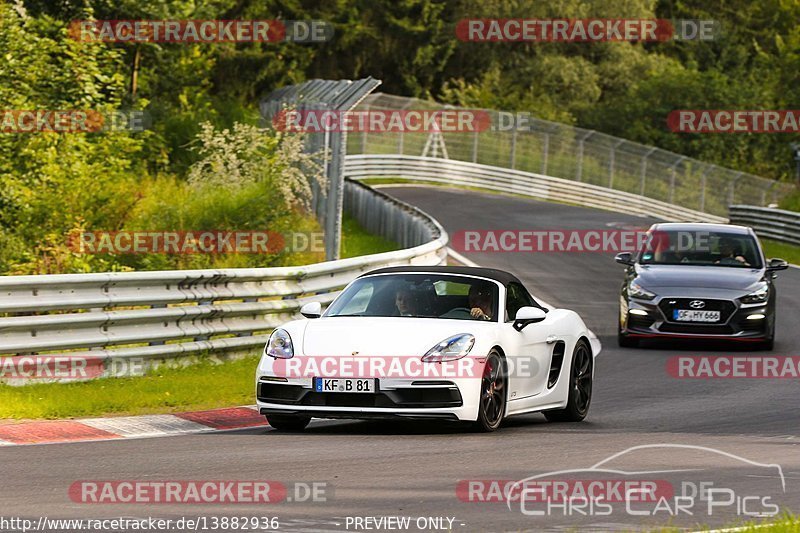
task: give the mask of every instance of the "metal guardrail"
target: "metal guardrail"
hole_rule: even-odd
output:
[[[725,218],[730,204],[769,205],[794,190],[793,185],[714,165],[675,153],[594,131],[523,115],[524,120],[516,120],[517,114],[493,110],[482,110],[490,116],[492,128],[477,132],[443,131],[438,134],[404,131],[351,133],[348,140],[348,154],[431,155],[431,151],[445,154],[445,158],[556,177],[579,184],[593,185],[636,195]],[[356,110],[436,110],[461,108],[430,101],[372,92],[359,105]]]
[[[730,223],[751,226],[757,234],[762,237],[800,246],[800,213],[791,211],[770,208],[766,208],[744,205],[731,205],[730,210]]]
[[[409,247],[401,250],[297,267],[14,276],[0,277],[0,354],[33,354],[56,353],[82,357],[164,359],[207,352],[255,352],[264,345],[272,328],[296,316],[301,306],[308,302],[330,303],[340,289],[361,273],[380,267],[405,264],[436,265],[445,263],[448,235],[437,222],[417,209],[358,183],[349,182],[345,187],[345,199],[355,217],[383,236],[399,241]]]
[[[312,184],[312,196],[311,207],[325,230],[325,244],[326,260],[339,259],[344,186],[342,168],[346,150],[347,134],[344,130],[324,133],[308,133],[305,138],[305,150],[319,159],[327,181],[327,186],[323,191],[315,180]],[[261,101],[259,107],[262,116],[268,124],[283,108],[290,107],[299,111],[311,109],[345,112],[351,110],[382,82],[371,77],[358,80],[310,80],[300,84],[283,87],[272,92]]]
[[[657,217],[669,221],[681,221],[726,222],[725,218],[689,209],[638,195],[585,183],[581,183],[539,174],[455,160],[412,156],[388,155],[349,155],[345,162],[345,176],[356,180],[380,177],[391,177],[417,181],[478,188],[573,204]]]

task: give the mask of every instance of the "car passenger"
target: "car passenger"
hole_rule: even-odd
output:
[[[715,264],[728,265],[737,265],[741,264],[747,266],[751,266],[742,255],[736,254],[736,247],[734,242],[731,239],[723,238],[719,240],[720,259]]]
[[[396,291],[395,301],[395,305],[397,309],[397,313],[396,316],[416,316],[417,312],[416,305],[413,295],[408,288],[401,288]]]

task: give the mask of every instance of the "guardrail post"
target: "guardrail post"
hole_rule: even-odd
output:
[[[362,154],[366,154],[367,137],[368,127],[363,129],[361,140],[361,152]],[[369,105],[365,105],[365,109],[364,110],[366,115],[365,116],[369,117],[368,113],[369,109]]]
[[[762,191],[762,198],[761,202],[762,206],[766,207],[767,205],[766,197],[768,192],[772,190],[776,187],[778,183],[777,181],[774,181],[764,189]]]
[[[735,197],[735,186],[737,182],[742,176],[744,172],[738,172],[736,176],[729,182],[728,193],[728,204],[733,206]]]
[[[401,128],[398,137],[398,155],[404,155],[404,134],[405,128]],[[404,104],[401,108],[402,111],[405,111],[410,104],[414,101],[410,100]],[[364,153],[363,149],[361,153]]]
[[[515,127],[512,133],[512,135],[510,154],[510,168],[515,169],[516,148],[517,144],[517,130]]]
[[[547,173],[548,161],[549,145],[549,141],[550,137],[549,133],[544,133],[543,154],[543,158],[541,174],[546,175]]]
[[[640,176],[640,196],[645,196],[646,177],[647,163],[647,159],[657,148],[653,147],[643,156],[641,165]]]
[[[609,165],[609,181],[608,188],[613,189],[614,176],[615,160],[615,155],[617,147],[624,143],[625,141],[621,139],[617,143],[613,145],[610,152]]]
[[[670,185],[669,196],[669,203],[673,204],[674,202],[675,185],[676,177],[676,167],[687,157],[681,156],[671,167]]]
[[[577,164],[576,177],[576,181],[582,181],[582,173],[584,154],[584,144],[585,140],[595,133],[595,131],[590,131],[579,140],[579,150]]]
[[[701,175],[700,205],[699,210],[703,213],[705,210],[706,191],[707,181],[706,174],[714,165],[707,165],[703,171]]]

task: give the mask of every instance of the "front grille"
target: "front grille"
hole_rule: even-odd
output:
[[[729,325],[718,325],[688,324],[664,323],[659,327],[659,331],[667,333],[675,333],[715,335],[728,335],[733,333],[733,328]]]
[[[260,401],[274,403],[296,403],[301,399],[304,393],[303,387],[299,385],[280,384],[265,382],[259,382],[257,390],[257,396]]]
[[[676,324],[686,325],[690,327],[708,327],[708,324],[694,324],[677,322],[673,320],[673,311],[676,309],[683,309],[690,310],[694,308],[689,304],[693,301],[700,300],[706,304],[702,309],[704,311],[720,311],[720,320],[717,324],[724,324],[736,310],[736,306],[732,301],[726,300],[698,298],[665,298],[659,303],[659,307],[663,313],[667,321]]]
[[[458,407],[462,405],[462,397],[456,387],[434,387],[404,388],[392,390],[380,391],[375,394],[351,393],[322,393],[295,385],[265,383],[261,382],[258,387],[258,399],[263,402],[287,405],[367,408],[371,407],[384,408],[427,408]]]

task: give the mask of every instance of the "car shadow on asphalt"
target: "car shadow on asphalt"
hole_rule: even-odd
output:
[[[271,428],[258,429],[259,433],[275,435],[318,435],[377,436],[396,435],[400,436],[467,435],[485,436],[494,435],[499,436],[505,433],[534,429],[545,429],[549,432],[570,432],[591,430],[593,426],[588,420],[580,423],[550,423],[539,413],[511,417],[504,421],[500,429],[492,433],[482,433],[473,430],[471,424],[467,422],[424,420],[407,421],[403,420],[338,420],[316,419],[302,432],[279,431]],[[248,431],[241,434],[251,434],[254,432]]]

